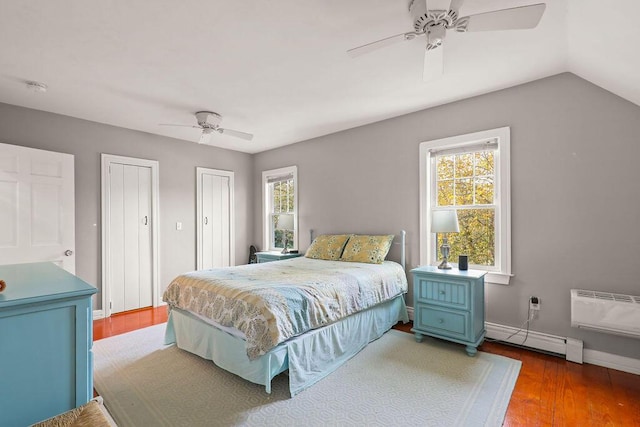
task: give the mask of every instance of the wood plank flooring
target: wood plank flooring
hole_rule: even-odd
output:
[[[522,361],[522,368],[509,405],[504,424],[508,427],[523,426],[568,426],[572,427],[601,426],[640,427],[640,376],[588,364],[581,365],[569,362],[561,358],[496,343],[485,342],[480,348],[481,351],[501,355]],[[97,340],[166,322],[167,318],[167,307],[158,307],[139,310],[115,315],[109,318],[94,320],[94,340]],[[413,325],[397,325],[396,329],[408,332]]]

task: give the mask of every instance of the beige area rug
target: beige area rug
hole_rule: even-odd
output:
[[[217,367],[211,362],[172,346],[163,346],[164,324],[94,342],[95,366],[95,388],[104,399],[105,405],[119,426],[431,426],[501,426],[521,365],[519,361],[496,355],[480,352],[473,358],[467,356],[463,346],[430,339],[418,344],[411,334],[392,330],[367,347],[332,374],[293,398],[288,396],[288,377],[283,374],[274,378],[272,394],[267,394],[262,386],[250,383]]]

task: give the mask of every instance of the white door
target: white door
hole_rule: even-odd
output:
[[[151,213],[151,169],[147,167],[117,163],[111,163],[109,174],[110,201],[109,206],[109,241],[111,312],[115,313],[152,306],[151,237],[150,229],[152,220]]]
[[[102,290],[102,308],[105,318],[115,313],[159,304],[158,256],[159,250],[159,165],[158,161],[102,154]]]
[[[208,269],[235,265],[233,230],[233,172],[202,168],[197,168],[197,269]]]
[[[50,261],[55,263],[71,273],[75,273],[75,248],[74,159],[73,155],[4,144],[0,144],[0,264],[8,264]]]

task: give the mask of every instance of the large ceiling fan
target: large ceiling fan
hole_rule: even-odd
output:
[[[198,125],[168,124],[159,124],[162,126],[171,126],[197,128],[203,130],[198,143],[203,144],[207,144],[214,132],[235,137],[249,141],[253,140],[253,135],[251,134],[221,127],[219,126],[222,120],[222,116],[214,112],[206,111],[195,112],[196,121]]]
[[[403,33],[382,39],[347,51],[349,56],[356,57],[399,42],[411,40],[426,35],[427,42],[424,63],[424,80],[428,81],[441,76],[443,72],[443,44],[447,30],[454,29],[458,32],[493,31],[502,30],[529,29],[536,27],[544,12],[546,5],[542,3],[493,11],[469,16],[459,17],[459,11],[465,0],[410,0],[409,9],[413,22],[413,31]]]

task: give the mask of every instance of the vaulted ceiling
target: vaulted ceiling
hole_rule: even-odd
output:
[[[232,1],[210,0],[115,0],[99,1],[1,0],[0,5],[0,102],[37,109],[194,142],[200,137],[198,128],[158,126],[162,123],[195,124],[193,113],[204,109],[222,114],[222,126],[255,134],[252,142],[215,134],[212,145],[250,153],[257,152],[511,86],[568,70],[640,106],[640,27],[636,24],[640,3],[636,0],[549,0],[540,24],[534,30],[470,33],[449,32],[445,41],[444,77],[427,83],[422,80],[424,40],[407,41],[352,60],[345,54],[348,49],[412,29],[407,0],[236,0]],[[466,0],[461,10],[462,16],[533,3],[540,0]],[[46,94],[25,89],[28,79],[47,84]]]

